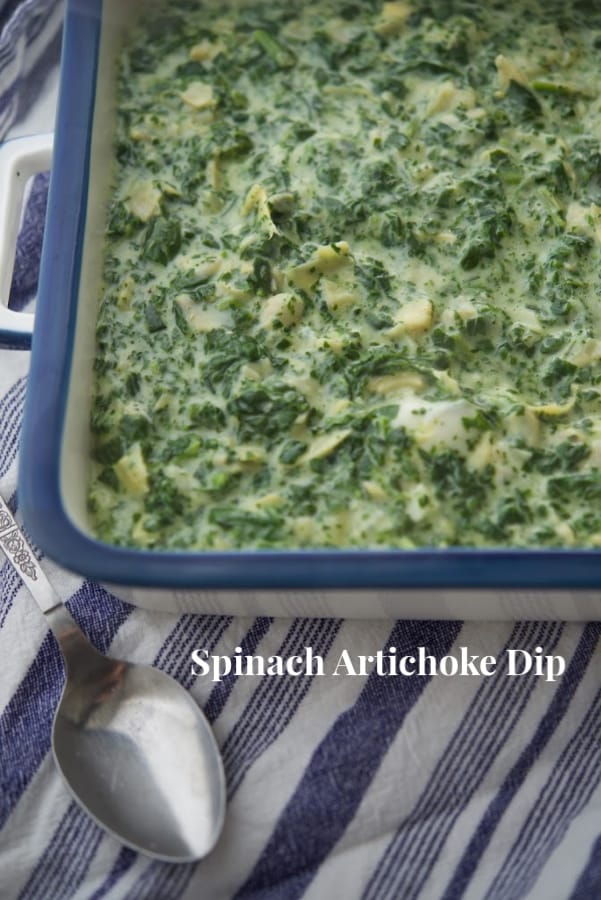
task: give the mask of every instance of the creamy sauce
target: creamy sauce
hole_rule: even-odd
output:
[[[601,96],[598,85],[601,14],[592,3],[450,0],[402,2],[212,3],[171,3],[167,12],[132,35],[120,60],[114,196],[108,211],[103,293],[98,317],[95,397],[92,418],[95,448],[89,504],[97,535],[121,545],[190,549],[260,547],[560,546],[601,544],[601,266]]]

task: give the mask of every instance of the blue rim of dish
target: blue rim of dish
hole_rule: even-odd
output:
[[[28,333],[19,332],[5,329],[0,329],[0,348],[8,350],[26,350],[30,348],[31,344],[31,335]]]
[[[428,588],[458,589],[485,588],[592,589],[601,587],[601,552],[594,550],[469,549],[459,548],[400,550],[330,550],[194,552],[131,549],[112,546],[89,537],[74,524],[65,510],[60,488],[60,455],[74,340],[76,310],[87,198],[87,186],[101,16],[102,0],[69,0],[66,18],[53,167],[51,177],[30,373],[23,428],[19,488],[19,498],[27,529],[43,551],[65,567],[101,581],[145,587],[248,589],[267,588],[375,589]]]

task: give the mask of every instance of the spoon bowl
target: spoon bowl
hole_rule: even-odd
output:
[[[40,606],[62,650],[66,668],[66,681],[53,724],[52,745],[55,762],[75,800],[100,826],[130,848],[157,859],[176,863],[196,861],[209,853],[218,840],[225,817],[225,779],[219,750],[206,718],[189,693],[171,677],[154,668],[106,658],[93,647],[54,592],[4,501],[0,498],[0,546]]]
[[[68,678],[53,723],[52,744],[56,764],[72,794],[97,822],[128,846],[163,860],[183,862],[196,860],[208,854],[215,844],[223,825],[225,786],[218,750],[208,723],[193,699],[173,679],[156,669],[108,659],[97,652],[92,670],[72,667],[73,677]],[[71,634],[71,643],[78,637]]]

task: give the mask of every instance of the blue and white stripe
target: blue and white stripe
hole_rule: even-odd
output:
[[[601,748],[601,695],[598,666],[601,626],[553,623],[467,624],[448,622],[355,622],[151,614],[124,603],[97,584],[82,582],[43,559],[46,568],[85,631],[100,650],[159,666],[189,689],[208,714],[223,753],[227,775],[229,804],[224,836],[211,856],[197,865],[173,866],[146,860],[108,837],[75,806],[55,771],[49,751],[52,719],[62,685],[63,671],[59,652],[34,604],[6,564],[0,567],[0,895],[3,900],[216,900],[236,897],[245,900],[319,900],[339,895],[366,900],[484,900],[513,900],[521,897],[584,900],[601,896]],[[565,657],[568,669],[559,681],[549,684],[532,674],[510,679],[501,667],[493,677],[453,678],[313,675],[265,677],[230,674],[215,684],[192,675],[191,652],[198,647],[232,659],[238,645],[244,654],[292,656],[311,646],[330,672],[343,649],[364,656],[393,645],[401,655],[424,645],[437,659],[462,647],[502,659],[507,647],[532,651],[537,645]],[[57,0],[0,0],[0,139],[26,105],[43,69],[56,63],[61,5]],[[18,445],[26,381],[27,354],[0,350],[0,489],[14,509]],[[11,303],[21,308],[35,289],[47,179],[40,178],[32,191],[17,258]]]
[[[0,9],[0,140],[21,115],[26,114],[47,71],[57,60],[61,25],[63,13],[63,3],[58,0],[8,0]]]
[[[483,681],[461,724],[447,745],[423,794],[407,819],[403,821],[372,878],[366,892],[366,900],[375,900],[383,896],[401,896],[407,900],[419,896],[451,830],[482,782],[495,759],[498,747],[506,745],[513,729],[518,724],[537,681],[533,674],[507,682],[506,672],[499,667],[492,677]],[[531,652],[542,643],[552,652],[561,631],[561,625],[533,624],[517,624],[500,655],[508,648],[522,649]],[[396,861],[401,857],[404,861],[403,869],[399,871]],[[474,733],[480,733],[480,738],[474,742]]]

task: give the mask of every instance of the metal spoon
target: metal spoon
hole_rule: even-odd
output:
[[[51,741],[56,764],[75,799],[97,823],[124,844],[146,855],[169,862],[191,862],[204,856],[214,847],[222,828],[225,811],[225,781],[220,754],[208,722],[188,692],[167,675],[154,668],[106,658],[91,645],[51,587],[8,507],[0,496],[0,547],[39,605],[62,650],[66,666],[66,682],[54,721]]]

